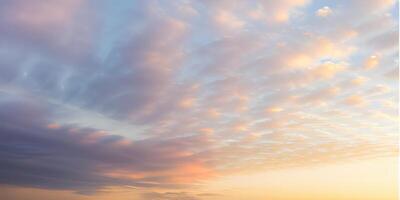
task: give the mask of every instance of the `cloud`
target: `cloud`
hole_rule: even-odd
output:
[[[273,26],[286,23],[288,22],[295,11],[305,6],[310,1],[306,0],[286,0],[278,2],[268,0],[264,0],[253,2],[237,2],[233,3],[228,1],[202,1],[202,3],[208,10],[206,17],[210,19],[221,35],[234,35],[243,31],[251,27],[251,23],[255,21],[264,24],[273,25]],[[241,14],[246,12],[246,15]]]
[[[351,80],[350,83],[354,85],[359,86],[363,84],[367,81],[367,78],[359,76],[360,77],[357,77]]]
[[[316,15],[320,17],[326,17],[332,14],[333,12],[331,8],[327,6],[325,6],[321,8],[316,11]]]
[[[10,9],[9,12],[4,13],[5,16],[9,16],[9,20],[13,20],[13,22],[19,26],[24,26],[33,29],[51,30],[47,27],[58,26],[61,24],[66,24],[71,22],[74,14],[78,9],[82,1],[78,0],[68,1],[60,0],[56,2],[48,1],[36,1],[31,5],[25,4],[22,2],[7,2]]]
[[[367,91],[367,94],[370,95],[380,95],[390,93],[391,89],[389,86],[383,85],[378,85],[374,87]]]
[[[325,62],[325,63],[314,69],[313,69],[311,73],[315,76],[322,79],[328,79],[332,78],[338,73],[344,70],[345,68],[346,67],[340,64],[336,64],[331,62]]]
[[[153,192],[149,193],[146,193],[142,195],[143,197],[143,199],[162,200],[198,200],[201,198],[199,198],[195,195],[191,195],[184,192],[168,192],[162,193]]]
[[[364,68],[368,70],[371,69],[375,68],[379,63],[379,59],[378,56],[374,55],[372,55],[366,59],[364,63]]]
[[[397,67],[385,73],[384,76],[390,79],[398,80],[399,78],[399,68]]]
[[[0,23],[2,27],[0,30],[1,40],[4,44],[9,44],[11,41],[13,45],[28,49],[40,50],[38,53],[42,51],[63,58],[67,61],[74,62],[78,60],[86,59],[93,46],[93,39],[91,34],[97,30],[95,26],[97,22],[94,15],[90,10],[86,2],[79,0],[66,1],[62,0],[51,1],[43,0],[35,0],[28,4],[21,0],[13,1],[5,0],[0,8],[1,16]],[[79,37],[74,36],[79,35]]]
[[[399,38],[397,37],[399,34],[400,33],[396,30],[391,29],[380,34],[375,36],[369,40],[367,44],[374,48],[374,49],[382,51],[385,50],[390,49],[394,49],[398,46],[395,45],[399,43]]]
[[[0,149],[0,184],[73,191],[91,195],[110,187],[133,187],[146,198],[163,199],[185,199],[218,198],[200,194],[195,186],[222,176],[239,172],[262,170],[391,154],[395,148],[396,117],[397,109],[398,51],[396,39],[398,20],[387,14],[393,7],[393,1],[339,1],[332,3],[326,8],[313,1],[296,0],[274,1],[179,1],[175,2],[151,1],[121,2],[111,5],[105,1],[58,1],[36,0],[32,3],[6,0],[0,7]]]
[[[289,20],[292,11],[297,8],[305,5],[309,2],[306,0],[286,0],[279,2],[277,2],[269,0],[264,0],[266,1],[262,1],[259,3],[263,6],[267,13],[269,12],[271,13],[267,18],[268,21],[279,22],[277,23],[286,22]]]
[[[302,101],[310,103],[323,103],[327,102],[330,98],[333,98],[339,94],[341,90],[341,88],[337,87],[329,87],[321,89],[312,92],[306,95],[299,100]]]
[[[271,108],[267,108],[266,111],[266,112],[271,113],[275,113],[283,111],[285,109],[278,107],[269,107]]]
[[[194,136],[166,139],[149,139],[130,142],[128,139],[90,128],[83,128],[70,125],[56,125],[50,121],[48,111],[37,106],[35,102],[15,99],[2,100],[0,104],[1,132],[1,141],[0,146],[2,150],[0,181],[3,184],[32,187],[68,190],[83,192],[95,191],[104,187],[129,185],[140,187],[176,187],[187,181],[192,182],[206,177],[206,174],[212,173],[203,159],[194,152],[183,154],[181,152],[190,152],[194,145],[204,145],[206,141],[201,138]],[[134,176],[116,176],[111,173],[116,170],[123,170]],[[15,115],[9,116],[11,109]],[[186,172],[178,176],[182,171]]]
[[[217,13],[215,17],[215,21],[217,22],[219,26],[223,26],[230,29],[239,29],[243,27],[244,26],[244,22],[240,20],[231,13],[227,11],[222,10]]]
[[[361,96],[357,95],[352,95],[348,97],[347,97],[344,102],[348,105],[353,106],[360,106],[365,104],[366,103],[365,99]]]

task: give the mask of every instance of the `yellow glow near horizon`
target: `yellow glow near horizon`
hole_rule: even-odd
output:
[[[238,175],[232,175],[222,176],[217,179],[211,180],[204,184],[204,187],[194,188],[187,194],[212,194],[208,196],[206,195],[200,199],[209,200],[241,200],[245,199],[258,200],[359,200],[393,200],[398,199],[398,157],[386,157],[361,160],[353,160],[353,161],[292,168],[288,168],[277,170],[270,170],[262,172],[245,173]],[[127,188],[112,188],[102,192],[89,196],[81,195],[66,191],[60,191],[9,187],[0,189],[0,199],[7,199],[24,200],[28,197],[33,200],[46,198],[46,200],[58,199],[63,198],[73,200],[127,200],[139,198],[141,194],[139,190]]]
[[[221,191],[225,191],[224,194],[230,194],[220,199],[228,199],[232,200],[249,199],[266,200],[264,199],[295,200],[376,200],[392,200],[397,199],[398,185],[398,158],[394,157],[388,157],[384,158],[377,158],[365,160],[353,160],[353,161],[302,167],[284,169],[271,171],[250,173],[226,177],[223,177],[207,186],[210,190]]]

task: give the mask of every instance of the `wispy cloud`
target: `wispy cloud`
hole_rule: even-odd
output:
[[[138,188],[145,199],[202,199],[208,196],[188,190],[207,180],[238,172],[313,164],[369,156],[392,155],[397,153],[398,112],[398,21],[395,10],[396,2],[388,0],[346,1],[338,0],[325,5],[320,2],[301,0],[271,1],[267,0],[241,1],[127,1],[111,4],[106,1],[59,0],[55,1],[37,0],[31,2],[5,0],[0,7],[0,184],[75,191],[90,194],[105,188],[116,186]]]

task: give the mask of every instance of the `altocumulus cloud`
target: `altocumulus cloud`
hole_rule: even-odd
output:
[[[341,0],[325,5],[309,0],[289,0],[281,1],[263,0],[241,1],[132,1],[116,2],[88,0],[2,0],[0,9],[0,184],[51,189],[69,190],[89,194],[108,187],[118,186],[145,189],[143,199],[200,199],[206,196],[184,190],[211,178],[240,171],[272,168],[392,154],[396,152],[398,84],[398,21],[394,11],[395,1],[386,0],[346,1]],[[159,192],[173,188],[183,192]]]

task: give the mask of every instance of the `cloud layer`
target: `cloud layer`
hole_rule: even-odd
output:
[[[159,189],[183,189],[200,184],[204,180],[237,172],[303,165],[372,156],[392,155],[397,153],[398,111],[398,25],[395,1],[370,0],[366,1],[337,1],[322,6],[320,2],[300,0],[271,1],[267,0],[251,1],[130,1],[111,4],[107,1],[59,0],[55,1],[37,0],[30,2],[5,0],[0,7],[0,184],[77,191],[86,195],[111,186]],[[143,194],[145,199],[201,199],[202,195],[191,196],[187,193],[150,192]]]

